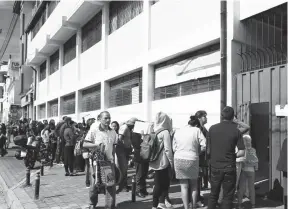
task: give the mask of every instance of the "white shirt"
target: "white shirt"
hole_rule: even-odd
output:
[[[174,136],[173,143],[173,149],[175,153],[174,158],[178,159],[195,160],[199,160],[199,146],[204,147],[206,146],[206,139],[199,128],[195,127],[187,126],[185,127],[180,129],[176,131]]]
[[[109,161],[113,162],[113,147],[117,142],[117,135],[115,131],[111,129],[112,130],[104,130],[101,128],[99,123],[93,123],[89,131],[86,136],[85,140],[93,143],[96,145],[104,144],[105,146],[105,153]]]

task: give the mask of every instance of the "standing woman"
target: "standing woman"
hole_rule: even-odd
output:
[[[155,171],[154,179],[153,200],[153,209],[160,208],[168,208],[165,204],[165,198],[168,193],[170,185],[170,179],[173,173],[174,167],[173,158],[172,143],[170,134],[172,127],[171,120],[168,115],[162,112],[156,114],[154,125],[154,131],[157,135],[158,144],[163,144],[163,148],[157,152],[157,159],[149,164],[151,168]]]
[[[173,143],[174,157],[174,162],[175,168],[176,178],[180,180],[182,199],[185,209],[189,209],[189,201],[192,200],[191,204],[190,208],[196,208],[197,196],[197,183],[199,172],[199,145],[201,148],[201,152],[204,152],[206,147],[206,140],[201,130],[196,126],[199,126],[199,121],[195,116],[191,116],[187,126],[176,131],[174,137]],[[192,199],[189,196],[189,194],[192,194]]]

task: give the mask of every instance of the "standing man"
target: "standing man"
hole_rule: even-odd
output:
[[[208,153],[210,162],[211,174],[211,191],[208,203],[208,209],[215,209],[216,207],[221,187],[223,185],[223,196],[222,209],[231,209],[233,205],[233,199],[235,191],[236,181],[236,158],[244,156],[244,149],[245,149],[241,134],[241,133],[237,127],[237,124],[233,122],[234,116],[234,108],[227,106],[222,110],[221,114],[223,121],[210,127],[208,135]],[[235,151],[236,145],[238,149],[237,154]]]
[[[107,111],[103,111],[105,112],[101,112],[99,116],[99,120],[100,124],[98,123],[93,123],[89,131],[86,136],[85,141],[83,145],[84,148],[93,149],[104,146],[105,148],[105,153],[108,160],[112,162],[113,166],[111,167],[114,167],[114,145],[116,145],[117,141],[117,135],[115,131],[110,128],[111,117],[109,112]],[[114,186],[108,187],[107,188],[105,201],[107,201],[105,204],[105,208],[114,209],[115,209],[115,198],[116,200],[115,193],[115,184]],[[90,195],[90,209],[96,209],[96,205],[98,204],[98,189],[94,183],[93,183],[90,188],[89,197]]]
[[[121,192],[125,187],[128,193],[129,189],[127,181],[127,176],[128,166],[129,156],[132,151],[132,144],[131,140],[132,136],[132,130],[134,129],[135,123],[138,119],[136,118],[131,118],[131,119],[121,126],[119,130],[119,141],[117,149],[117,155],[120,169],[121,169],[122,176],[122,180],[120,182],[119,187],[117,191],[117,193]]]

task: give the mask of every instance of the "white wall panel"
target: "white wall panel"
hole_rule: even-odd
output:
[[[77,78],[77,63],[76,58],[75,58],[64,66],[62,68],[62,81],[61,79],[62,85],[62,92],[68,93],[76,90],[77,88],[77,82],[78,84]]]
[[[151,9],[151,49],[172,44],[176,41],[188,36],[193,43],[198,38],[200,38],[203,44],[203,37],[208,42],[212,40],[210,36],[215,36],[216,33],[220,38],[220,1],[206,0],[201,1],[185,0],[179,1],[161,1],[153,5]]]
[[[88,86],[89,84],[93,84],[101,81],[102,60],[102,42],[99,42],[83,53],[81,55],[81,67],[80,69],[81,87]]]
[[[45,101],[47,94],[47,81],[46,79],[42,81],[39,83],[38,94],[38,96],[37,100],[40,101]]]
[[[152,106],[152,119],[154,119],[157,112],[161,111],[169,115],[173,120],[173,127],[178,128],[182,127],[188,124],[189,118],[190,116],[195,114],[199,110],[205,110],[207,113],[208,122],[206,126],[208,129],[212,125],[216,123],[220,122],[220,90],[215,90],[217,91],[212,91],[208,92],[185,96],[153,101]]]
[[[144,36],[143,37],[144,31],[143,19],[144,17],[142,13],[136,17],[117,30],[110,34],[108,38],[108,68],[113,68],[124,63],[128,63],[132,61],[144,53],[144,46],[143,42]]]
[[[53,73],[53,74],[49,76],[49,98],[50,96],[54,97],[52,96],[57,96],[59,95],[60,85],[60,72],[59,70]]]

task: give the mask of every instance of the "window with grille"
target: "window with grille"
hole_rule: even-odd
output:
[[[142,101],[142,71],[138,71],[138,72],[128,75],[112,81],[110,83],[110,91],[109,106],[112,107],[121,106],[125,105],[141,103]]]
[[[57,50],[54,54],[50,56],[50,75],[57,71],[59,68],[59,50]]]
[[[42,26],[45,24],[46,20],[46,10],[45,8],[42,12],[42,13],[37,22],[31,30],[32,32],[31,40],[36,36]]]
[[[102,33],[102,11],[101,11],[98,13],[89,21],[82,27],[82,52],[86,51],[87,50],[94,45],[100,41],[101,41]]]
[[[74,114],[75,112],[75,94],[71,95],[68,96],[64,97],[63,98],[63,115],[65,115]]]
[[[58,116],[58,100],[54,100],[56,101],[49,102],[50,106],[50,112],[49,117],[54,117]]]
[[[76,57],[76,34],[72,36],[64,45],[64,56],[63,65],[65,65],[71,61]]]
[[[101,107],[101,86],[99,85],[82,91],[82,112],[86,112],[90,111],[99,110]]]
[[[40,65],[40,82],[44,80],[46,77],[46,61]]]
[[[39,106],[39,119],[44,119],[46,116],[46,106],[47,105],[43,104]]]
[[[166,99],[167,98],[182,96],[200,93],[216,90],[220,90],[220,75],[218,74],[219,75],[209,76],[211,77],[200,78],[195,80],[191,80],[176,84],[168,86],[157,88],[154,91],[154,100]]]
[[[151,5],[153,5],[157,3],[158,2],[160,1],[158,0],[153,0],[155,1],[151,1]]]
[[[109,34],[113,33],[115,31],[127,23],[138,15],[143,11],[143,1],[111,1],[109,5],[109,17],[110,15],[109,22]]]

